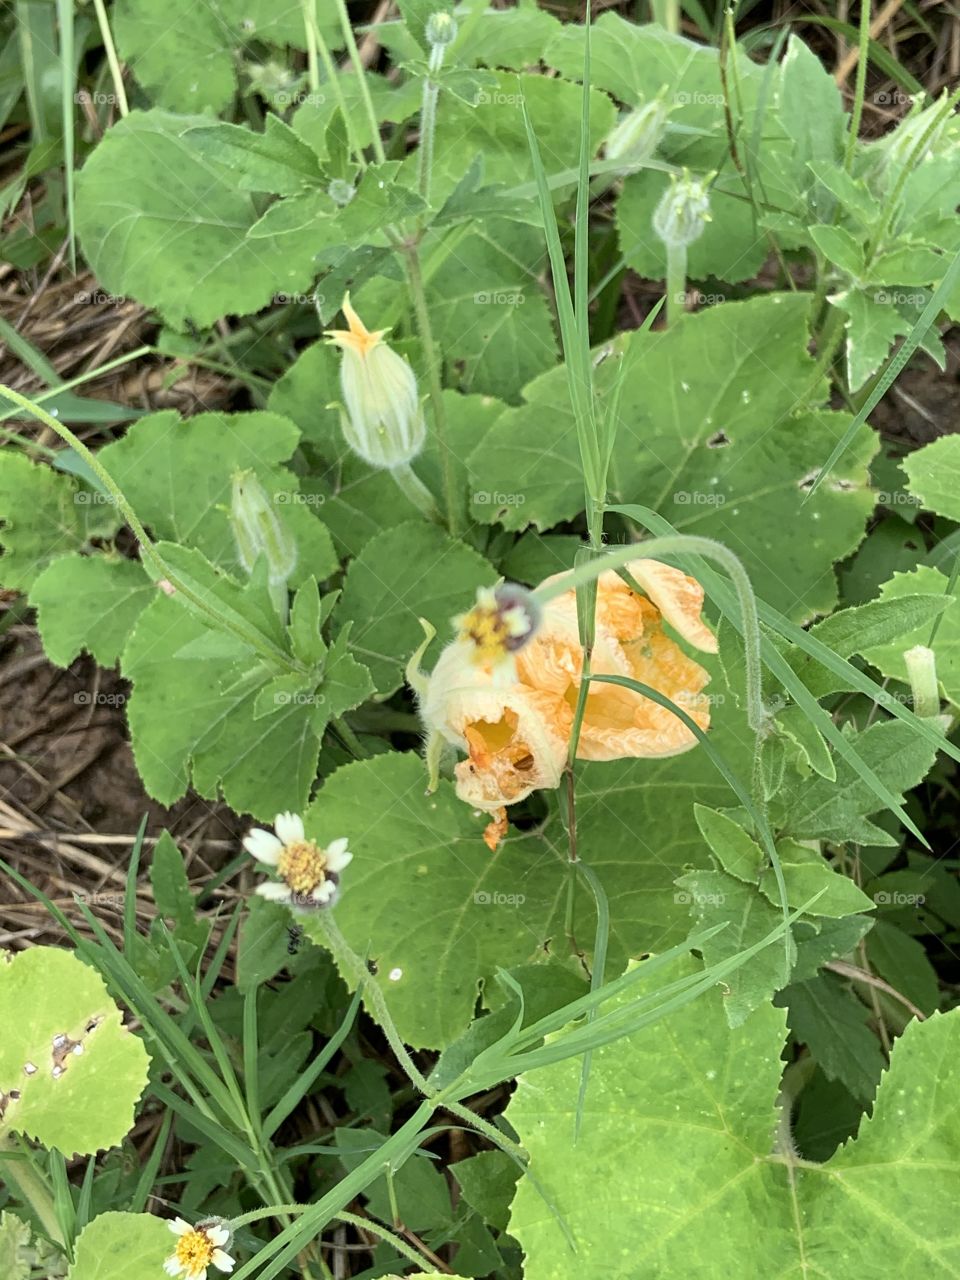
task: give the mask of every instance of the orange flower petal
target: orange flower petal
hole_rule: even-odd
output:
[[[650,559],[637,559],[626,566],[628,572],[644,590],[666,619],[684,639],[702,652],[717,653],[717,638],[701,620],[704,592],[699,582],[672,566]]]

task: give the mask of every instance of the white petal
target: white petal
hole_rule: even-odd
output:
[[[227,1273],[231,1272],[236,1265],[235,1260],[221,1249],[217,1249],[212,1256],[212,1263],[221,1271]]]
[[[165,1260],[164,1265],[164,1269],[167,1274],[174,1277],[180,1275],[183,1270],[182,1265],[174,1254]]]
[[[285,845],[304,840],[305,833],[301,816],[289,812],[277,814],[274,825],[277,835]]]
[[[345,868],[352,860],[353,855],[347,848],[348,842],[346,838],[341,838],[331,842],[325,849],[328,869],[332,872],[338,872]]]
[[[243,839],[243,848],[257,860],[267,865],[276,866],[283,849],[283,842],[270,832],[259,828],[255,828]]]
[[[267,881],[257,886],[256,891],[257,894],[271,901],[280,902],[289,900],[290,895],[290,889],[284,884],[272,881]]]
[[[218,1247],[225,1245],[230,1237],[230,1232],[224,1225],[217,1225],[206,1228],[206,1234],[211,1243]]]
[[[173,1221],[168,1221],[167,1225],[170,1230],[177,1235],[181,1236],[193,1230],[190,1224],[180,1217],[176,1217]]]
[[[195,1275],[195,1277],[191,1277],[191,1280],[207,1280],[207,1269],[203,1268],[200,1272]]]
[[[328,880],[317,887],[313,892],[311,896],[317,902],[322,904],[328,902],[335,895],[337,887],[333,882]]]

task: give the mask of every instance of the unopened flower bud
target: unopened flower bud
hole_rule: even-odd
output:
[[[619,121],[606,140],[605,153],[607,159],[619,161],[631,165],[641,163],[653,154],[662,136],[669,109],[659,95],[657,98],[630,112]]]
[[[327,193],[332,201],[340,207],[344,207],[351,202],[356,192],[356,188],[344,179],[333,178],[328,185]]]
[[[427,21],[425,28],[426,39],[432,47],[441,46],[445,47],[452,43],[457,34],[457,23],[449,12],[438,11],[432,14]]]
[[[347,294],[341,307],[350,328],[326,332],[328,340],[342,349],[341,386],[343,398],[341,421],[344,436],[350,448],[372,467],[390,470],[407,465],[421,452],[426,436],[426,427],[415,375],[408,362],[391,349],[383,339],[387,330],[369,332],[354,310]]]
[[[297,561],[297,547],[295,541],[280,519],[273,503],[253,471],[235,472],[233,476],[230,519],[239,559],[247,572],[251,572],[260,556],[266,556],[270,584],[285,583],[295,569]]]
[[[661,199],[653,215],[653,228],[660,239],[670,247],[687,247],[699,238],[711,216],[707,181],[694,180],[685,170],[682,179],[672,178],[671,185]]]
[[[922,645],[917,645],[905,651],[903,655],[912,692],[914,713],[920,718],[925,719],[938,715],[940,710],[940,698],[935,655],[932,649]]]

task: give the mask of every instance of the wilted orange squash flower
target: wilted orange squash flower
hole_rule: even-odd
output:
[[[701,619],[704,594],[699,582],[671,566],[651,559],[636,559],[624,568],[645,594],[639,594],[613,570],[600,574],[597,585],[595,640],[591,660],[592,674],[626,676],[665,694],[705,730],[709,724],[709,703],[701,692],[711,677],[664,631],[664,621],[697,650],[716,653],[716,638]],[[696,735],[672,712],[633,690],[602,682],[590,682],[576,756],[582,760],[606,761],[624,758],[659,758],[681,753],[696,744]],[[542,622],[530,644],[517,655],[517,675],[522,684],[558,695],[573,712],[577,702],[583,659],[577,616],[576,593],[572,590],[552,599],[545,607]],[[541,585],[559,580],[560,574]]]
[[[455,768],[457,794],[468,804],[494,815],[484,837],[493,849],[506,831],[505,807],[526,798],[534,790],[558,787],[567,758],[583,665],[574,590],[550,599],[522,637],[510,636],[522,630],[515,619],[524,613],[523,589],[507,585],[479,595],[477,606],[460,620],[461,634],[444,650],[422,692],[421,710],[433,743],[445,739],[467,755]],[[710,677],[663,629],[664,620],[698,650],[716,652],[716,638],[700,619],[704,591],[696,581],[667,564],[639,558],[625,569],[645,594],[637,593],[612,570],[598,577],[592,673],[624,675],[655,688],[683,708],[703,730],[709,726],[709,707],[701,692]],[[635,691],[604,683],[590,683],[576,756],[588,760],[670,756],[692,747],[698,738],[676,715]],[[490,635],[502,638],[498,660]]]

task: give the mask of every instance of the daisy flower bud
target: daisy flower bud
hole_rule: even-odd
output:
[[[266,555],[271,583],[285,583],[296,567],[297,559],[296,542],[280,520],[274,504],[253,471],[234,472],[232,487],[230,521],[239,558],[247,572],[251,572],[260,555]]]
[[[706,223],[711,221],[708,182],[695,180],[685,171],[682,179],[672,178],[671,185],[663,195],[653,215],[653,228],[660,239],[668,246],[685,248],[696,241],[703,233]]]
[[[353,859],[345,837],[334,840],[324,848],[306,837],[303,819],[289,812],[276,815],[273,832],[256,827],[243,839],[243,848],[279,878],[263,882],[255,891],[261,896],[294,908],[313,909],[331,906],[337,896],[340,874]]]
[[[427,21],[425,28],[426,41],[433,47],[440,46],[444,47],[452,43],[457,33],[457,24],[450,13],[439,11],[432,14]]]
[[[341,377],[342,403],[340,424],[349,447],[372,467],[387,470],[405,467],[421,452],[426,436],[426,426],[414,372],[407,361],[394,352],[383,339],[387,330],[369,331],[354,310],[347,294],[341,307],[348,323],[348,329],[327,331],[327,339],[342,350]]]
[[[165,1262],[164,1269],[168,1275],[186,1280],[207,1280],[208,1267],[212,1266],[225,1274],[232,1272],[236,1262],[224,1249],[230,1243],[231,1231],[221,1218],[211,1218],[192,1226],[179,1217],[167,1224],[171,1231],[179,1237],[174,1252]]]

